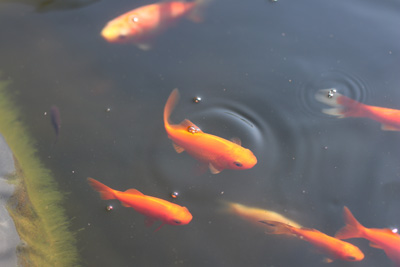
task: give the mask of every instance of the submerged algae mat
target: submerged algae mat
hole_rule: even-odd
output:
[[[23,242],[18,248],[19,265],[26,266],[75,266],[79,263],[75,237],[68,229],[69,222],[61,205],[64,196],[59,192],[49,170],[45,168],[38,158],[33,142],[28,135],[26,128],[20,119],[20,115],[14,104],[12,93],[7,90],[7,83],[0,81],[0,131],[14,155],[16,171],[15,176],[16,189],[14,194],[10,199],[8,207],[9,212],[13,219],[20,237]]]

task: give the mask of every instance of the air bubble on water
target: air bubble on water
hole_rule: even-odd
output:
[[[112,205],[108,205],[107,207],[106,205],[106,210],[108,211],[112,211],[113,210],[113,206]]]
[[[187,131],[191,133],[194,134],[200,131],[200,129],[194,126],[189,126],[187,130],[189,130]]]
[[[392,232],[396,234],[397,232],[398,234],[398,228],[394,228],[393,227]]]
[[[178,197],[179,193],[175,191],[171,193],[170,196],[175,199],[176,198]]]
[[[107,112],[110,112],[111,110],[111,108],[109,107],[108,108],[107,107],[105,111]]]
[[[202,102],[201,101],[201,97],[196,96],[196,97],[193,98],[193,102],[196,103]]]
[[[331,89],[328,93],[327,97],[328,95],[328,98],[332,98],[337,91],[336,89]]]

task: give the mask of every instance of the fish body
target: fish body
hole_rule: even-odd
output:
[[[140,7],[123,14],[107,23],[105,27],[102,30],[101,34],[108,42],[117,43],[134,43],[140,48],[145,50],[150,48],[153,38],[176,23],[180,19],[183,17],[187,17],[193,20],[200,20],[198,9],[203,6],[204,0],[198,0],[193,2],[175,1],[165,2],[161,2]]]
[[[266,224],[270,227],[276,229],[270,234],[278,234],[293,235],[300,239],[304,240],[312,244],[317,250],[322,252],[329,256],[324,260],[327,262],[331,262],[335,259],[338,259],[346,261],[361,261],[364,257],[364,255],[360,249],[352,244],[343,241],[334,237],[329,236],[315,229],[301,228],[297,228],[284,223],[273,221],[259,221]]]
[[[276,221],[287,224],[300,229],[301,225],[294,221],[289,219],[282,215],[276,212],[259,208],[246,206],[238,203],[228,202],[226,204],[228,207],[230,212],[248,221],[260,226],[259,221],[264,220],[272,221]],[[265,223],[264,225],[268,227]]]
[[[360,224],[353,215],[347,207],[344,207],[344,218],[346,225],[336,233],[335,237],[341,239],[358,238],[362,238],[366,239],[370,241],[370,246],[384,250],[387,256],[394,262],[395,262],[396,266],[400,266],[400,235],[394,232],[390,229],[381,229],[367,228]]]
[[[102,199],[106,200],[111,199],[116,199],[120,201],[123,206],[132,208],[138,212],[146,216],[146,226],[151,226],[156,221],[162,221],[161,226],[156,229],[157,232],[164,224],[177,225],[186,225],[192,220],[192,216],[188,209],[171,202],[158,198],[142,194],[142,193],[135,189],[129,189],[123,192],[112,189],[109,187],[92,178],[88,178],[88,182],[94,189],[100,193]]]
[[[241,146],[241,143],[239,139],[235,139],[231,141],[225,139],[217,136],[205,133],[193,123],[186,119],[182,123],[174,125],[169,122],[170,115],[179,98],[179,93],[177,89],[174,89],[167,101],[164,110],[164,124],[168,136],[173,142],[175,150],[179,153],[185,151],[193,157],[200,161],[207,163],[212,173],[216,174],[225,169],[233,169],[240,170],[252,168],[257,163],[257,159],[251,151]]]
[[[382,130],[400,131],[400,110],[382,107],[367,105],[359,102],[348,97],[342,95],[336,92],[336,89],[324,89],[317,92],[315,96],[317,100],[325,104],[332,106],[333,108],[323,110],[324,113],[342,118],[349,117],[362,117],[371,119],[381,123]]]

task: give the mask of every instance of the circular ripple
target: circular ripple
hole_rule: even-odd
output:
[[[371,91],[366,82],[359,77],[351,73],[340,70],[331,70],[320,74],[311,81],[304,84],[298,91],[298,97],[300,100],[301,109],[305,113],[312,116],[326,117],[327,116],[320,111],[325,105],[319,102],[315,98],[315,94],[320,90],[334,88],[341,94],[351,98],[359,102],[367,102],[370,91]]]

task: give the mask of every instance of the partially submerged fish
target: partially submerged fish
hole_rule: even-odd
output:
[[[118,199],[124,207],[129,207],[146,216],[145,224],[149,227],[156,221],[162,221],[162,224],[154,231],[158,231],[164,224],[177,225],[187,225],[192,219],[192,215],[187,208],[178,205],[162,199],[146,195],[135,189],[129,189],[123,192],[112,189],[109,187],[92,178],[88,178],[88,182],[94,189],[100,193],[101,198],[105,200],[112,199]]]
[[[395,262],[396,266],[400,266],[400,235],[394,232],[390,228],[385,229],[367,228],[360,224],[353,215],[345,205],[344,209],[343,214],[346,225],[336,233],[335,237],[340,239],[359,238],[364,238],[370,241],[370,246],[380,249],[384,250],[387,256],[394,262]]]
[[[329,256],[325,260],[325,262],[331,262],[336,259],[347,261],[359,261],[363,260],[364,256],[363,252],[357,247],[352,244],[343,241],[334,237],[329,236],[315,229],[303,228],[297,228],[284,223],[273,221],[263,220],[265,221],[259,221],[269,226],[269,228],[274,228],[273,232],[267,232],[270,234],[276,234],[293,235],[300,239],[304,240],[312,244],[318,250]]]
[[[362,117],[371,119],[381,123],[382,130],[400,131],[400,110],[393,109],[382,107],[372,106],[361,103],[348,97],[342,95],[336,91],[333,87],[332,89],[325,89],[318,91],[315,96],[317,100],[325,104],[332,106],[334,108],[327,109],[323,109],[324,113],[342,118],[351,117]]]
[[[144,50],[150,49],[153,39],[168,28],[177,23],[181,18],[186,17],[197,22],[201,20],[200,14],[205,5],[209,0],[198,0],[191,2],[179,1],[161,2],[140,7],[130,11],[110,21],[102,30],[101,34],[108,42],[117,43],[134,43],[140,48]]]
[[[254,225],[263,226],[258,222],[265,220],[272,221],[276,221],[287,224],[294,227],[300,228],[301,225],[294,221],[289,219],[282,215],[276,212],[268,210],[261,209],[259,208],[246,206],[238,203],[226,202],[226,206],[228,207],[228,211],[250,222],[256,224]],[[264,226],[268,226],[268,224],[263,224]]]
[[[241,146],[241,143],[239,139],[234,139],[230,141],[217,136],[205,133],[193,123],[186,119],[179,124],[170,124],[169,119],[171,113],[178,101],[179,97],[179,93],[177,89],[174,89],[167,100],[164,110],[164,125],[169,138],[173,141],[174,149],[179,153],[185,151],[192,156],[200,161],[208,164],[210,170],[214,175],[225,169],[231,169],[242,170],[251,168],[257,163],[257,159],[251,151]]]

